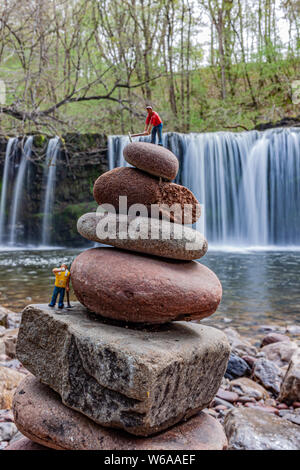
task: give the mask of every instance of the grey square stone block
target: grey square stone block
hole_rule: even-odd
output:
[[[65,405],[80,412],[99,424],[110,427],[123,429],[133,434],[147,436],[167,428],[185,418],[191,416],[207,406],[216,394],[225,371],[230,351],[230,347],[226,337],[221,331],[200,324],[181,322],[173,322],[157,327],[143,327],[123,326],[100,320],[89,313],[85,307],[77,303],[72,310],[56,311],[45,305],[30,305],[24,309],[17,344],[17,356],[24,366],[41,381],[59,393]]]

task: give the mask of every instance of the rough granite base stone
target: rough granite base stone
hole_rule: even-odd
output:
[[[17,344],[17,357],[30,372],[43,382],[59,393],[65,405],[80,412],[101,425],[125,430],[133,434],[146,436],[159,432],[207,407],[217,392],[226,368],[230,350],[226,336],[220,331],[210,327],[192,323],[174,322],[158,327],[144,327],[122,326],[98,319],[78,302],[72,310],[54,310],[46,305],[30,305],[24,309]]]

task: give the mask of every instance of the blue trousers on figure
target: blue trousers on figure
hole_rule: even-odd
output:
[[[151,143],[155,144],[156,142],[156,135],[158,132],[158,145],[163,145],[162,140],[162,131],[163,125],[162,123],[158,125],[153,127],[151,133]]]
[[[65,288],[55,286],[53,292],[52,298],[50,304],[48,305],[54,307],[56,303],[57,297],[59,294],[59,300],[58,305],[59,307],[63,307],[64,306],[63,302],[64,300]]]

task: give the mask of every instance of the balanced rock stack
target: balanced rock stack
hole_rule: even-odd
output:
[[[207,407],[217,392],[226,368],[230,347],[224,334],[214,328],[186,321],[200,319],[211,315],[217,309],[222,293],[221,284],[213,272],[195,260],[207,252],[207,242],[201,234],[183,224],[186,203],[189,222],[194,223],[199,216],[199,204],[193,194],[185,187],[172,183],[178,171],[178,160],[169,150],[152,144],[131,142],[124,150],[125,159],[135,167],[117,168],[101,175],[94,184],[94,198],[106,211],[85,214],[78,220],[77,229],[85,238],[114,246],[93,248],[82,252],[74,261],[71,268],[72,285],[79,302],[72,310],[58,312],[44,305],[29,305],[23,312],[17,347],[18,358],[35,377],[30,376],[18,387],[13,404],[16,423],[22,433],[39,444],[59,449],[222,449],[226,447],[226,438],[221,425],[212,417],[201,410]],[[168,220],[168,208],[175,204],[179,207]],[[126,196],[125,210],[119,207],[119,196]],[[107,213],[107,206],[116,210]],[[103,223],[107,228],[103,234]]]

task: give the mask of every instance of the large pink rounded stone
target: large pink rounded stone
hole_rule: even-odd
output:
[[[142,323],[163,323],[174,320],[196,320],[209,316],[216,311],[221,299],[222,289],[220,282],[215,274],[208,268],[195,261],[181,261],[157,258],[152,256],[136,254],[114,248],[94,248],[83,252],[73,261],[71,269],[71,278],[73,287],[78,300],[90,310],[104,317],[124,321]]]
[[[133,436],[123,431],[103,427],[95,423],[85,416],[63,405],[59,396],[47,386],[42,384],[33,376],[28,376],[17,389],[14,399],[13,408],[16,424],[19,430],[30,439],[41,445],[58,450],[181,450],[221,450],[227,448],[227,440],[223,428],[217,420],[202,411],[188,420],[177,424],[171,428],[154,436],[148,438]],[[34,451],[34,444],[29,442],[20,442],[18,446],[14,445],[15,450],[22,450],[26,447]]]
[[[132,142],[125,147],[123,152],[126,161],[132,165],[152,175],[172,180],[176,177],[179,167],[179,163],[177,158],[171,151],[164,147],[150,143],[144,142]]]

